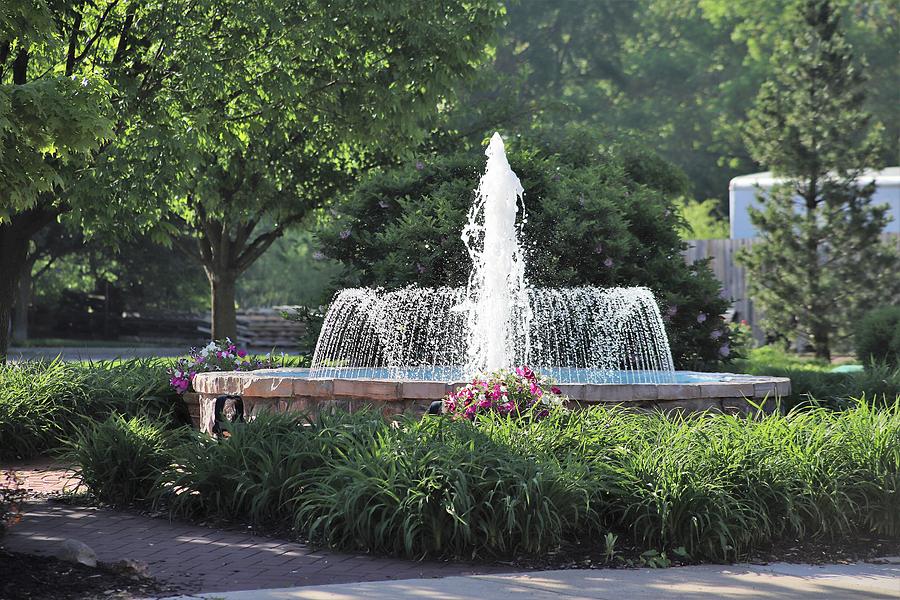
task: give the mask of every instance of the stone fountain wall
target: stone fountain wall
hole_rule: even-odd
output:
[[[421,382],[406,382],[354,379],[310,379],[280,373],[278,369],[248,372],[210,373],[199,374],[194,381],[194,387],[198,393],[192,401],[197,403],[192,413],[198,415],[197,425],[202,431],[211,432],[214,419],[213,410],[215,398],[223,394],[233,394],[242,396],[245,414],[251,417],[265,410],[301,412],[313,416],[322,411],[344,410],[352,412],[364,408],[375,408],[387,418],[402,414],[421,417],[433,401],[439,399],[465,383]],[[777,409],[779,398],[790,395],[790,379],[783,378],[722,374],[731,381],[682,384],[560,384],[561,392],[569,397],[572,408],[598,405],[618,405],[634,409],[690,412],[713,411],[746,416],[756,411],[755,404],[768,414]]]

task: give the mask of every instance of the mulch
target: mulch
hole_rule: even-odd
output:
[[[149,577],[143,577],[109,565],[101,564],[94,568],[53,558],[8,552],[0,549],[0,600],[87,600],[102,599],[125,600],[172,595],[178,591]]]

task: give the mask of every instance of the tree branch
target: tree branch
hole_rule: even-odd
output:
[[[114,8],[118,4],[119,0],[113,0],[104,11],[98,21],[94,35],[87,41],[82,51],[75,59],[76,62],[80,62],[87,54],[99,38],[103,31],[104,24],[109,15]]]
[[[277,239],[283,235],[285,231],[289,226],[301,221],[306,216],[306,212],[293,214],[287,218],[270,231],[262,234],[255,238],[239,256],[235,262],[237,269],[242,272],[251,266]]]

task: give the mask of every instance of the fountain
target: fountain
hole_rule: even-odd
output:
[[[325,403],[351,410],[360,405],[381,405],[387,413],[424,409],[430,401],[441,398],[450,388],[480,373],[526,364],[554,378],[573,403],[617,402],[646,407],[723,410],[747,413],[750,399],[770,400],[790,392],[790,380],[728,374],[675,371],[665,329],[653,293],[645,287],[611,288],[582,287],[547,289],[530,286],[525,275],[525,259],[519,240],[525,213],[522,184],[508,163],[502,139],[495,132],[486,151],[487,165],[461,235],[473,264],[466,287],[421,288],[413,286],[395,290],[364,288],[345,289],[336,295],[325,318],[310,369],[281,369],[240,373],[202,373],[195,378],[194,387],[200,394],[206,422],[211,418],[211,399],[222,393],[241,394],[250,407],[316,411]]]

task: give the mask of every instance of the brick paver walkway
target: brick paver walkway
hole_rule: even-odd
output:
[[[176,586],[185,593],[233,591],[324,584],[509,572],[509,568],[438,562],[419,562],[315,550],[303,544],[253,535],[237,530],[224,530],[154,518],[124,511],[75,506],[34,498],[28,505],[22,522],[11,528],[0,544],[10,551],[49,555],[54,554],[63,539],[75,539],[85,543],[95,551],[100,561],[111,562],[127,558],[147,563],[152,576]],[[34,492],[47,493],[59,489],[71,476],[62,466],[44,462],[19,471]]]
[[[6,463],[0,466],[0,471],[11,469],[16,472],[22,487],[28,491],[30,496],[38,495],[42,496],[58,494],[63,491],[74,491],[78,482],[73,477],[73,472],[67,465],[51,459],[42,457],[37,459],[22,462]]]

